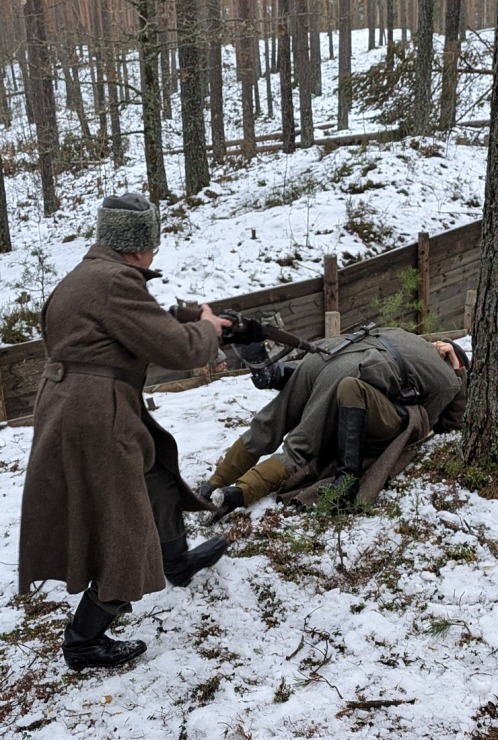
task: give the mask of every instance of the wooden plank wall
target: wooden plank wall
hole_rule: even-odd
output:
[[[479,270],[481,220],[466,226],[431,237],[428,242],[429,287],[429,313],[436,318],[435,330],[457,330],[462,328],[467,290],[476,289]],[[379,323],[380,312],[372,306],[375,298],[384,301],[401,289],[400,272],[409,267],[418,269],[419,243],[405,246],[369,260],[357,263],[337,271],[338,289],[332,293],[339,295],[336,310],[340,311],[342,332],[356,324],[368,321]],[[210,304],[217,313],[228,307],[257,318],[264,318],[276,312],[280,313],[285,329],[307,340],[313,340],[324,336],[324,279],[320,277],[216,301]],[[3,407],[0,403],[0,418],[16,419],[31,413],[44,361],[44,351],[41,341],[34,341],[0,349],[0,380],[3,390]],[[194,373],[179,373],[152,366],[147,379],[148,386],[182,377],[191,377]],[[407,305],[397,318],[397,322],[417,322],[418,316],[414,309]]]

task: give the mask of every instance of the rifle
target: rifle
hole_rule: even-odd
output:
[[[263,323],[253,318],[248,318],[233,309],[228,308],[223,310],[218,317],[232,321],[232,325],[222,329],[222,344],[250,344],[268,339],[291,348],[299,349],[311,353],[318,353],[332,356],[342,351],[345,347],[358,342],[365,338],[376,325],[372,322],[365,325],[360,325],[358,331],[347,336],[342,342],[332,349],[328,349],[309,342],[294,334],[270,324]],[[202,312],[200,308],[183,307],[175,305],[170,307],[169,312],[182,323],[186,323],[199,320]],[[273,363],[280,357],[276,357],[267,362],[250,364],[255,369],[260,369]]]

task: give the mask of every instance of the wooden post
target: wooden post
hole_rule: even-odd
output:
[[[337,259],[336,255],[325,255],[324,262],[324,277],[323,282],[325,323],[324,328],[324,337],[336,336],[340,334],[340,327],[338,273]]]
[[[325,255],[324,262],[324,278],[323,282],[324,300],[324,312],[333,311],[339,311],[339,297],[338,276],[337,257],[334,255]]]
[[[155,402],[154,398],[150,397],[149,396],[146,400],[147,409],[151,411],[157,410],[159,408],[158,407]]]
[[[337,336],[340,335],[340,313],[337,311],[327,311],[325,314],[325,331],[324,336],[327,337]]]
[[[418,292],[419,308],[417,320],[419,334],[427,331],[426,325],[429,312],[430,279],[429,274],[429,236],[427,232],[420,232],[418,236],[418,243],[417,258],[419,277],[419,287]]]
[[[464,308],[464,329],[467,334],[471,334],[473,325],[474,315],[476,300],[476,295],[477,291],[473,289],[469,289],[466,294],[466,300]]]
[[[2,421],[6,421],[7,419],[7,415],[5,402],[1,374],[1,370],[0,373],[0,422]]]

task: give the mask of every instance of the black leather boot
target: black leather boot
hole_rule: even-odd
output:
[[[365,450],[367,423],[367,411],[362,408],[339,406],[338,415],[338,437],[336,478],[328,489],[336,490],[340,493],[339,505],[343,506],[354,502],[359,489]]]
[[[223,496],[223,501],[213,516],[211,523],[216,523],[229,513],[240,507],[244,507],[245,505],[242,490],[236,486],[232,486],[221,489]]]
[[[62,647],[64,658],[69,668],[79,670],[90,667],[115,667],[123,664],[145,652],[147,648],[146,644],[141,640],[131,641],[118,641],[110,638],[104,634],[116,617],[103,610],[84,593],[74,615],[72,622],[68,624],[65,630],[64,641]]]
[[[224,553],[229,545],[229,541],[221,536],[214,537],[189,551],[185,534],[184,535],[176,540],[161,543],[164,571],[167,580],[174,586],[187,586],[198,571],[215,564]]]

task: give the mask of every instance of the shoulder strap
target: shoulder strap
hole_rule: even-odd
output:
[[[407,367],[405,360],[398,348],[389,340],[386,337],[379,334],[376,337],[379,341],[390,353],[396,361],[400,372],[401,380],[401,389],[397,402],[408,404],[416,402],[419,395],[418,390],[411,385],[409,385]]]

